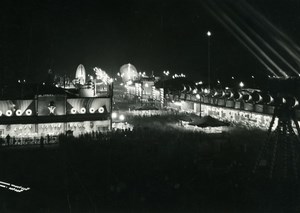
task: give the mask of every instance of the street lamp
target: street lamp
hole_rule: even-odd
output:
[[[243,82],[240,82],[239,85],[241,88],[241,89],[245,86]]]
[[[211,70],[210,63],[211,63],[210,60],[210,39],[211,35],[212,35],[210,31],[207,32],[208,42],[208,86],[210,90],[210,77],[211,79],[210,72],[210,68]]]
[[[251,76],[253,83],[253,88],[255,88],[255,77],[253,75]]]

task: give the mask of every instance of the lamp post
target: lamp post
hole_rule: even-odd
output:
[[[211,79],[211,72],[210,68],[211,70],[211,66],[210,62],[211,64],[210,55],[210,39],[211,35],[212,35],[210,31],[207,32],[208,42],[208,85],[209,91],[211,87],[210,83]]]
[[[255,88],[256,87],[255,82],[255,77],[253,75],[251,76],[253,83],[253,88]]]

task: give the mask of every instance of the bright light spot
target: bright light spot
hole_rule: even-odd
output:
[[[22,111],[18,109],[16,112],[16,114],[17,116],[21,116],[22,115]]]
[[[25,112],[25,113],[27,116],[31,116],[32,114],[32,110],[31,109],[27,109]]]
[[[198,94],[196,94],[196,98],[199,99],[200,99],[200,95]]]
[[[209,30],[207,33],[207,36],[211,37],[209,36],[211,36],[211,32]]]
[[[122,122],[123,121],[125,120],[125,116],[124,115],[120,115],[119,118]]]
[[[282,98],[282,102],[285,103],[286,103],[286,99],[284,98]]]
[[[232,75],[231,79],[234,80],[235,79]]]
[[[240,82],[239,85],[242,89],[244,86],[245,86],[243,82]]]
[[[132,85],[133,83],[131,80],[126,83],[128,85]]]
[[[95,109],[94,108],[90,108],[89,111],[91,114],[95,112]]]
[[[167,76],[171,73],[168,71],[163,71],[163,74]]]
[[[117,113],[116,112],[112,112],[112,119],[118,118],[117,117]]]
[[[86,109],[84,107],[80,109],[80,113],[82,114],[86,113]]]
[[[220,84],[220,82],[221,81],[217,80],[217,83]]]
[[[193,92],[193,94],[196,94],[198,90],[196,89],[194,89]]]
[[[6,112],[6,116],[11,116],[12,115],[12,111],[11,110],[7,110]]]
[[[255,78],[252,74],[251,78],[254,79]]]
[[[295,107],[299,105],[299,102],[296,98],[295,103],[293,107]]]
[[[101,106],[98,110],[99,113],[104,113],[104,108],[102,107]]]
[[[74,108],[71,109],[71,114],[74,114],[78,111]]]
[[[228,88],[230,87],[225,87],[226,90],[230,89]]]

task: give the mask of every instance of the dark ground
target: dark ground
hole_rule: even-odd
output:
[[[298,212],[300,208],[298,186],[297,182],[288,182],[271,180],[259,178],[251,173],[261,142],[265,136],[265,131],[238,129],[227,134],[210,135],[187,132],[178,132],[140,127],[139,131],[129,132],[119,132],[107,136],[101,135],[94,139],[87,135],[78,139],[62,137],[59,145],[46,145],[43,149],[38,146],[13,148],[1,147],[0,152],[0,180],[19,185],[31,187],[30,191],[19,193],[13,192],[6,189],[0,188],[0,212]]]

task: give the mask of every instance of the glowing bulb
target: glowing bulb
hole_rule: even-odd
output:
[[[104,113],[104,108],[102,107],[101,106],[98,110],[99,113]]]
[[[112,113],[112,117],[113,119],[117,118],[117,113],[115,112]]]
[[[122,122],[123,121],[125,120],[125,116],[124,115],[120,115],[119,118]]]
[[[74,108],[71,109],[71,114],[74,114],[78,111]]]

